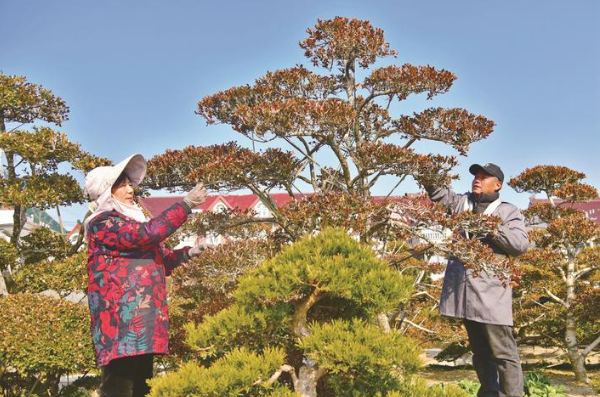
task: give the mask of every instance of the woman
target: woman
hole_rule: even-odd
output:
[[[181,203],[174,204],[154,219],[147,220],[139,206],[134,203],[134,188],[142,181],[146,171],[146,162],[141,155],[135,154],[115,166],[99,167],[91,171],[85,178],[85,188],[92,201],[93,212],[85,222],[85,231],[88,242],[88,298],[91,316],[91,328],[98,366],[102,368],[102,382],[99,393],[103,397],[132,397],[145,396],[150,390],[145,381],[153,376],[153,354],[168,354],[168,312],[165,279],[178,265],[199,254],[203,250],[200,246],[184,248],[172,251],[165,248],[162,242],[185,222],[193,207],[205,202],[207,193],[201,183],[191,190]]]

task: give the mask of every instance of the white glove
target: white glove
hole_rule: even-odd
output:
[[[202,183],[198,183],[195,187],[191,189],[183,201],[191,208],[193,208],[205,202],[207,198],[207,191]]]
[[[191,259],[192,258],[199,256],[207,247],[207,245],[205,244],[199,244],[194,246],[188,251],[188,254]]]

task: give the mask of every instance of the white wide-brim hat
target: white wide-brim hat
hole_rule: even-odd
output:
[[[134,187],[140,184],[146,173],[146,161],[141,154],[134,154],[114,166],[104,166],[95,168],[86,175],[85,180],[85,191],[93,202],[107,190],[111,188],[124,171]]]

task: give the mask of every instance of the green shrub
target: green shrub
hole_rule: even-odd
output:
[[[18,262],[19,257],[19,253],[17,249],[10,243],[4,240],[5,239],[0,239],[0,272],[3,272],[5,276],[5,280],[8,290],[12,292],[13,288],[13,283],[11,278],[8,272],[4,271],[9,268],[14,269]]]
[[[450,384],[445,384],[441,383],[433,386],[429,386],[421,379],[416,378],[405,383],[400,390],[388,393],[384,397],[471,397],[467,393],[458,386]]]
[[[531,372],[525,377],[524,382],[525,397],[567,397],[564,386],[552,386],[544,374],[536,372]]]
[[[475,397],[477,397],[477,393],[481,385],[477,382],[466,379],[462,379],[464,380],[460,380],[457,384],[463,391],[470,396]]]
[[[272,374],[284,363],[285,355],[281,349],[266,349],[264,353],[259,355],[251,352],[244,348],[240,348],[232,351],[223,357],[215,361],[209,368],[199,365],[194,362],[188,362],[176,371],[149,381],[152,388],[150,396],[155,397],[176,397],[190,395],[198,397],[252,396],[266,396],[291,397],[296,395],[280,385],[273,387],[265,384]]]
[[[17,261],[19,254],[16,248],[11,244],[3,239],[0,239],[0,269],[6,269],[10,264],[11,268]]]
[[[20,243],[20,249],[21,255],[25,264],[29,264],[38,262],[52,258],[57,259],[61,259],[67,257],[72,245],[61,235],[46,227],[39,227],[23,238]]]
[[[563,386],[552,386],[544,374],[533,372],[524,377],[524,397],[566,397],[565,390]],[[476,397],[480,386],[479,382],[463,379],[456,384],[469,396]]]
[[[51,260],[44,260],[36,263],[24,265],[14,273],[13,280],[20,292],[38,293],[47,290],[55,290],[62,298],[75,291],[85,291],[87,287],[87,251],[83,250],[69,257]]]
[[[94,367],[94,355],[89,332],[89,313],[87,307],[66,301],[45,296],[26,293],[10,295],[0,299],[0,391],[8,396],[21,394],[24,390],[33,389],[42,393],[57,393],[60,376],[71,373],[86,372]]]
[[[591,378],[591,384],[594,391],[595,392],[600,395],[600,375],[599,375]]]
[[[355,396],[366,395],[379,391],[392,390],[398,387],[406,375],[414,373],[420,365],[419,355],[420,351],[412,341],[397,333],[384,333],[377,327],[356,319],[351,322],[343,320],[335,320],[329,323],[319,324],[314,322],[310,327],[311,335],[303,339],[299,344],[305,355],[314,361],[319,363],[320,368],[327,370],[331,375],[326,377],[327,384],[341,396]]]
[[[87,375],[79,378],[70,384],[61,389],[59,397],[91,397],[95,391],[99,388],[101,381],[101,376],[91,376]]]

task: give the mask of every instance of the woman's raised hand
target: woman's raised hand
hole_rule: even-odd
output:
[[[207,198],[207,191],[202,182],[200,182],[193,188],[189,191],[187,195],[184,199],[184,202],[191,208],[192,208],[205,202]]]
[[[191,248],[190,249],[188,252],[189,257],[192,258],[199,256],[202,252],[208,248],[208,245],[205,243],[200,243],[202,244],[198,244]]]

